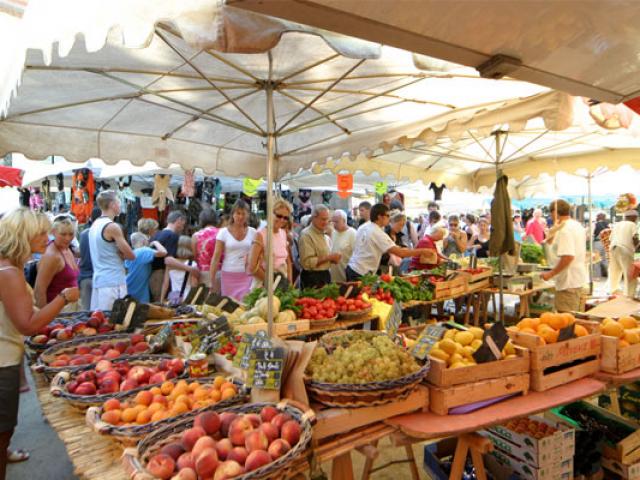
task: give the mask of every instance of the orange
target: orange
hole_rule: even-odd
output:
[[[540,323],[549,325],[550,323],[551,319],[555,317],[555,314],[551,312],[544,312],[540,317]]]
[[[520,332],[523,333],[529,333],[535,335],[537,334],[536,330],[533,329],[528,327],[527,327],[520,329]]]
[[[564,314],[555,314],[551,317],[549,321],[549,325],[553,328],[557,330],[564,328],[568,325],[567,321],[569,321],[562,315]]]
[[[618,322],[625,328],[623,329],[630,329],[637,328],[638,324],[635,318],[628,316],[624,316],[620,318]]]
[[[539,323],[539,319],[525,318],[516,324],[519,329],[528,328],[530,328],[534,330],[536,330]]]
[[[587,336],[589,333],[587,329],[584,326],[580,325],[575,325],[574,330],[576,336],[579,337]]]
[[[567,326],[572,324],[575,323],[575,318],[571,313],[565,312],[567,313],[564,313],[558,314],[565,319],[565,322]]]
[[[619,323],[615,321],[612,321],[608,323],[601,325],[601,330],[603,335],[616,337],[621,339],[624,335],[624,330],[623,326]]]
[[[625,348],[630,346],[630,345],[626,340],[622,339],[620,339],[618,343],[619,348]]]
[[[540,336],[544,339],[547,344],[552,343],[556,343],[558,338],[559,332],[551,328],[546,328],[548,329],[544,329],[542,333],[540,333]]]

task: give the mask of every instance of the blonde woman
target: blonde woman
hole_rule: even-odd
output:
[[[149,218],[142,218],[138,220],[137,227],[139,232],[147,236],[147,238],[151,238],[157,233],[159,228],[159,224],[156,220]]]
[[[273,266],[274,272],[282,274],[291,285],[292,282],[292,264],[288,246],[288,237],[287,226],[293,210],[291,205],[285,199],[278,199],[274,202],[273,211],[272,250],[273,252]],[[267,237],[267,229],[266,227],[259,230],[253,242],[249,257],[249,271],[254,277],[252,288],[260,286],[264,283],[266,276],[266,264],[265,253]],[[280,286],[284,285],[280,282]]]
[[[69,215],[64,214],[54,217],[51,231],[53,238],[39,262],[34,293],[37,307],[42,307],[54,299],[63,289],[68,288],[78,287],[78,278],[80,271],[75,257],[70,246],[75,237],[75,223]],[[66,305],[64,311],[71,312],[79,310],[76,302]]]
[[[25,208],[20,208],[5,215],[0,222],[0,307],[0,406],[0,479],[5,479],[9,443],[18,418],[19,391],[21,362],[24,352],[23,335],[32,335],[52,321],[66,305],[79,300],[79,291],[76,287],[64,289],[49,302],[40,309],[34,308],[32,294],[23,274],[24,265],[34,253],[44,253],[47,248],[48,235],[51,225],[45,215],[33,212]]]

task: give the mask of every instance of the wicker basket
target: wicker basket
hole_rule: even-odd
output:
[[[302,320],[309,321],[310,323],[310,327],[311,329],[320,328],[325,328],[330,327],[334,325],[338,317],[336,316],[330,318],[322,319],[310,319],[312,320],[306,319],[299,319]]]
[[[211,408],[216,411],[241,403],[245,403],[249,399],[248,390],[239,387],[238,395],[226,400],[222,400],[214,405],[191,411],[174,417],[170,417],[162,420],[141,425],[127,425],[117,426],[109,424],[101,420],[101,416],[103,412],[102,407],[90,407],[86,413],[86,423],[97,432],[104,435],[109,435],[126,446],[132,446],[160,427],[173,423],[182,419],[192,419],[200,413]],[[203,377],[201,378],[192,378],[188,381],[204,384],[210,384],[214,382],[214,377]],[[138,392],[125,392],[117,397],[119,400],[124,401],[131,399],[136,396]],[[181,379],[176,379],[168,380],[175,384]],[[233,381],[229,377],[227,381]]]
[[[89,366],[95,366],[95,363],[86,364],[77,366],[71,366],[53,367],[49,366],[56,356],[69,351],[73,351],[80,345],[94,346],[104,342],[116,343],[116,342],[130,339],[131,334],[127,333],[110,333],[112,334],[99,335],[90,337],[78,338],[56,344],[50,347],[41,354],[36,362],[31,368],[36,372],[43,373],[48,380],[52,380],[56,374],[63,371],[74,372]],[[117,360],[127,360],[136,355],[121,355]],[[138,355],[145,353],[141,352]]]
[[[315,416],[312,410],[303,411],[304,407],[292,401],[286,399],[276,405],[268,403],[254,403],[224,409],[224,411],[240,414],[249,413],[259,413],[263,407],[270,405],[290,415],[301,424],[302,428],[300,439],[296,445],[292,446],[291,450],[281,457],[267,465],[251,472],[235,477],[234,480],[282,480],[290,477],[300,471],[299,465],[305,464],[305,459],[309,454],[309,447],[312,435],[312,426],[315,421]],[[132,478],[138,480],[152,480],[158,478],[147,472],[144,467],[152,456],[158,453],[162,447],[179,439],[183,431],[193,426],[194,416],[176,420],[151,433],[138,444],[136,448],[127,448],[123,455],[123,465],[128,475]]]
[[[365,407],[385,404],[406,398],[411,392],[426,376],[429,370],[428,362],[417,371],[411,374],[394,380],[379,382],[373,382],[365,384],[334,384],[315,381],[305,376],[305,383],[310,396],[317,402],[330,407]]]
[[[72,326],[80,322],[86,322],[90,317],[92,312],[88,311],[80,311],[78,312],[71,312],[59,314],[51,324],[55,325]],[[44,351],[52,346],[63,342],[58,342],[52,345],[35,343],[32,340],[34,336],[29,336],[24,339],[25,345],[36,352],[40,352]],[[104,311],[105,316],[110,316],[111,311]],[[84,338],[92,338],[90,337],[81,337]]]
[[[373,309],[373,307],[371,306],[365,309],[356,311],[352,311],[338,312],[338,318],[346,320],[356,320],[365,317],[369,316]]]
[[[331,351],[338,346],[346,347],[355,340],[359,338],[369,339],[376,336],[387,335],[387,333],[383,331],[363,330],[337,330],[324,334],[319,340],[319,344],[329,351]]]
[[[69,394],[67,386],[80,372],[95,368],[89,365],[82,367],[74,372],[63,371],[56,374],[51,383],[50,390],[52,396],[64,399],[73,406],[83,410],[92,406],[100,406],[110,398],[118,398],[124,394],[136,393],[159,385],[160,384],[147,384],[131,390],[106,394],[86,395]],[[126,360],[130,365],[137,366],[157,366],[163,359],[170,360],[174,358],[172,355],[139,355],[130,357]],[[189,371],[187,362],[185,362],[185,367],[183,371],[177,378],[183,378],[187,376]]]

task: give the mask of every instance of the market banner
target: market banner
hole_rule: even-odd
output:
[[[382,195],[387,192],[388,186],[386,182],[375,182],[375,191],[377,195]]]
[[[11,167],[4,166],[0,166],[0,188],[5,187],[18,187],[22,186],[22,181],[24,172],[20,169]]]
[[[353,188],[353,174],[337,174],[337,184],[338,194],[342,199],[347,198],[351,195]]]
[[[257,179],[253,179],[246,177],[243,180],[243,192],[246,196],[251,197],[255,197],[257,193],[258,189],[262,182],[262,178]]]

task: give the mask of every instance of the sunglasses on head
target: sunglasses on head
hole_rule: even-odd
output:
[[[61,214],[56,216],[55,216],[53,220],[54,222],[61,221],[72,221],[73,219],[70,215],[66,214]]]

